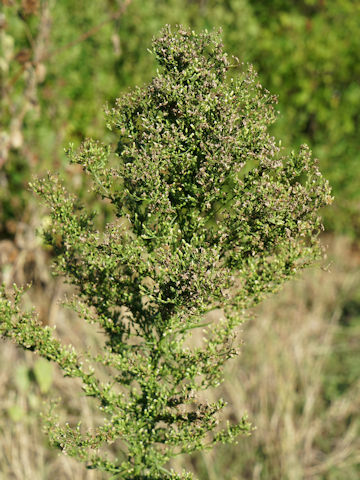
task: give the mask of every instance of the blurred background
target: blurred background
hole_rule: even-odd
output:
[[[281,479],[296,480],[300,479],[353,480],[360,478],[360,270],[360,131],[360,2],[356,0],[121,0],[0,0],[0,280],[9,285],[32,283],[25,308],[34,303],[43,323],[56,325],[65,341],[87,348],[96,348],[96,335],[58,304],[69,288],[50,274],[51,252],[44,248],[35,233],[47,216],[27,186],[33,175],[40,175],[48,170],[61,172],[76,191],[99,210],[101,222],[110,216],[90,195],[80,170],[68,166],[64,150],[70,141],[77,145],[87,136],[111,142],[116,141],[104,124],[103,108],[129,88],[147,83],[154,73],[154,61],[148,50],[153,36],[167,23],[189,25],[196,30],[222,28],[225,51],[254,65],[262,84],[279,98],[279,118],[272,131],[287,152],[308,142],[333,188],[334,204],[323,213],[326,230],[322,242],[329,247],[322,268],[314,268],[287,285],[277,296],[263,303],[243,328],[242,356],[228,365],[221,395],[229,402],[228,417],[234,421],[247,411],[256,428],[250,438],[240,438],[238,445],[221,447],[209,453],[178,459],[172,466],[192,470],[200,480]],[[0,480],[97,479],[105,478],[51,449],[41,431],[39,413],[52,395],[60,396],[70,416],[90,422],[94,414],[84,398],[74,398],[72,386],[54,367],[7,343],[0,342]]]

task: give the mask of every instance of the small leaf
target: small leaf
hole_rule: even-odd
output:
[[[24,392],[28,391],[30,383],[29,370],[25,365],[20,365],[15,371],[14,380],[17,387],[20,391]]]
[[[46,360],[40,357],[35,363],[33,369],[34,375],[37,382],[39,386],[41,393],[47,393],[52,385],[53,379],[53,366]]]
[[[25,416],[25,412],[23,408],[21,406],[17,405],[12,405],[14,406],[9,407],[7,411],[12,421],[17,422],[21,421],[24,417]]]

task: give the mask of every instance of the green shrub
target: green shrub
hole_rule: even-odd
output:
[[[31,174],[53,169],[63,171],[66,166],[66,158],[63,152],[65,142],[71,141],[78,145],[86,136],[107,141],[108,132],[103,123],[103,106],[106,101],[113,102],[126,88],[149,81],[155,72],[146,50],[151,44],[152,37],[167,23],[180,22],[202,28],[211,26],[214,15],[224,28],[226,39],[236,37],[237,45],[236,49],[237,55],[242,55],[249,40],[247,33],[252,25],[247,15],[246,0],[231,0],[228,6],[213,0],[201,6],[198,2],[188,2],[186,9],[179,0],[167,0],[143,2],[139,0],[93,2],[64,0],[60,2],[46,0],[40,3],[14,0],[1,5],[0,20],[0,73],[1,77],[0,116],[0,235],[11,235],[16,227],[14,222],[25,219],[31,199],[27,187]],[[79,178],[73,171],[68,171],[69,181],[74,174],[73,182],[80,191]],[[238,16],[231,13],[241,7],[244,14]]]
[[[48,169],[64,171],[66,160],[63,150],[65,140],[80,143],[85,137],[90,136],[106,139],[106,130],[103,123],[103,106],[106,100],[113,101],[124,86],[119,78],[116,68],[118,59],[112,38],[118,31],[120,14],[125,15],[126,9],[109,1],[102,2],[68,1],[56,2],[49,0],[40,2],[8,1],[0,7],[0,73],[1,77],[0,114],[0,235],[10,236],[16,226],[10,225],[27,217],[29,204],[31,200],[27,185],[33,173],[44,172]],[[67,172],[70,182],[73,172]],[[79,180],[74,174],[74,184]]]
[[[221,27],[225,44],[229,52],[253,64],[259,72],[262,84],[280,98],[279,109],[282,113],[272,131],[275,136],[281,138],[290,149],[296,149],[304,142],[311,146],[334,190],[336,201],[332,210],[324,214],[327,228],[356,237],[359,231],[359,180],[354,173],[358,167],[360,146],[358,136],[360,87],[358,83],[360,42],[358,32],[359,5],[351,0],[335,0],[328,2],[313,0],[267,2],[243,0],[188,0],[184,3],[177,0],[122,1],[110,0],[100,2],[41,1],[42,8],[26,13],[21,6],[29,3],[13,0],[3,7],[0,19],[0,67],[2,79],[0,149],[4,136],[8,139],[12,131],[16,140],[0,175],[0,222],[4,231],[6,220],[21,218],[29,200],[26,185],[32,172],[42,172],[49,168],[61,169],[66,162],[62,149],[65,141],[79,142],[89,136],[107,141],[102,121],[102,105],[107,101],[111,102],[127,88],[148,82],[155,72],[146,51],[154,34],[166,23],[181,23],[197,29]],[[26,53],[32,58],[42,24],[43,12],[47,7],[50,21],[46,42],[42,50],[46,57],[38,69],[26,61]],[[27,79],[36,77],[36,93],[30,96],[30,107],[19,132],[11,121],[25,104]],[[18,72],[25,63],[27,67],[17,79]],[[117,17],[115,13],[123,8],[123,13]],[[94,33],[81,40],[88,31]]]
[[[153,52],[160,70],[148,85],[124,96],[107,113],[107,125],[117,133],[118,143],[115,156],[110,146],[91,140],[86,141],[78,151],[69,148],[71,162],[81,165],[90,178],[97,195],[111,204],[117,218],[101,233],[94,228],[94,215],[81,205],[76,197],[69,193],[58,177],[53,175],[35,184],[34,188],[50,208],[51,222],[44,232],[45,241],[54,248],[57,269],[78,291],[70,305],[87,321],[99,325],[108,339],[102,353],[78,352],[55,339],[51,327],[41,327],[32,312],[23,314],[19,304],[22,292],[15,291],[15,303],[2,289],[0,334],[58,364],[65,376],[81,379],[85,395],[96,399],[107,420],[92,431],[84,431],[80,425],[61,425],[51,413],[47,419],[46,426],[51,441],[69,455],[85,462],[88,467],[106,471],[122,479],[191,478],[191,474],[168,472],[164,466],[172,456],[210,448],[218,442],[233,442],[240,433],[249,433],[250,427],[244,416],[239,424],[218,427],[219,415],[226,403],[222,400],[207,404],[197,394],[221,383],[223,362],[237,354],[237,329],[247,309],[278,288],[288,278],[315,260],[321,252],[317,238],[322,226],[316,211],[331,200],[328,184],[321,175],[306,146],[285,158],[266,128],[274,121],[274,97],[261,88],[251,67],[236,79],[224,80],[231,65],[217,34],[196,33],[180,27],[175,35],[167,26],[153,43]],[[190,342],[192,331],[204,327],[203,344],[195,347]],[[117,440],[117,460],[100,450]],[[206,314],[216,308],[222,312],[217,322],[207,321]],[[98,374],[100,367],[109,368],[109,382],[104,382]]]
[[[334,208],[325,213],[325,226],[332,230],[358,237],[360,230],[359,199],[360,185],[359,176],[353,174],[359,170],[360,155],[359,128],[360,85],[358,81],[360,74],[360,45],[359,26],[360,4],[351,0],[336,0],[329,2],[314,0],[265,2],[256,0],[251,3],[258,25],[258,41],[252,43],[250,60],[258,70],[263,84],[279,97],[279,109],[282,115],[272,131],[276,136],[280,136],[292,149],[305,142],[311,145],[315,156],[319,158],[321,167],[332,185],[335,197]]]

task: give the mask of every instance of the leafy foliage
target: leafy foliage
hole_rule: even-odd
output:
[[[251,60],[259,71],[262,83],[279,96],[279,108],[282,114],[272,132],[294,148],[304,142],[310,144],[334,190],[335,197],[334,208],[324,213],[327,228],[357,237],[359,232],[359,177],[353,174],[358,170],[360,160],[359,135],[360,86],[358,81],[360,60],[360,42],[358,22],[360,11],[360,3],[349,0],[337,0],[330,2],[314,0],[304,0],[296,2],[278,1],[269,3],[256,0],[251,3],[258,22],[258,41],[252,44]]]
[[[179,475],[163,468],[167,461],[175,455],[206,449],[219,442],[233,442],[240,433],[249,433],[250,427],[245,417],[237,424],[220,427],[218,417],[225,405],[224,400],[206,403],[197,394],[221,383],[223,363],[237,354],[236,334],[246,310],[260,301],[265,295],[278,289],[283,282],[317,258],[321,252],[317,238],[322,227],[317,210],[331,201],[329,186],[321,175],[306,146],[286,158],[266,129],[275,119],[274,103],[276,99],[259,84],[252,68],[225,82],[231,64],[217,34],[195,33],[181,26],[175,34],[167,26],[154,41],[152,51],[160,70],[149,84],[123,96],[107,114],[107,125],[117,133],[118,143],[115,156],[110,146],[91,140],[86,140],[78,151],[70,148],[68,152],[71,162],[81,165],[90,178],[99,197],[112,205],[117,220],[108,224],[104,232],[96,231],[93,217],[53,174],[33,186],[50,208],[51,224],[44,232],[45,241],[54,248],[57,272],[65,276],[78,292],[70,304],[86,321],[98,324],[106,335],[107,341],[102,354],[80,353],[56,340],[51,328],[38,325],[33,313],[22,313],[19,305],[20,291],[15,294],[15,304],[2,290],[0,334],[58,364],[66,376],[80,378],[86,395],[96,399],[108,420],[93,431],[83,431],[81,426],[60,425],[51,413],[47,421],[47,429],[51,440],[68,454],[86,462],[89,467],[109,472],[122,479],[191,478],[190,474]],[[108,457],[100,448],[120,439],[118,460]],[[202,346],[191,346],[191,334],[195,328],[205,328]],[[207,322],[206,313],[221,308],[221,317],[215,322]],[[103,382],[98,374],[100,367],[109,368],[111,381]]]
[[[27,186],[33,173],[43,173],[48,168],[64,171],[65,159],[63,147],[65,141],[81,142],[87,135],[106,139],[106,130],[103,125],[102,107],[106,100],[114,100],[118,94],[121,84],[116,67],[118,60],[113,40],[119,29],[118,19],[125,13],[128,1],[114,4],[110,1],[90,4],[82,0],[75,3],[67,1],[57,2],[50,0],[39,2],[14,1],[2,2],[0,16],[0,109],[0,180],[1,184],[0,199],[0,234],[11,235],[16,227],[12,223],[26,218],[31,200]],[[79,182],[79,178],[72,172],[67,172],[69,184]]]

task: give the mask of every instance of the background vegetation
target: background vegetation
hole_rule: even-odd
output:
[[[48,255],[33,233],[46,219],[26,187],[31,175],[49,170],[62,170],[71,185],[84,195],[89,195],[79,170],[66,166],[63,150],[71,140],[76,145],[87,136],[106,139],[102,108],[106,102],[111,103],[131,86],[146,83],[154,73],[146,50],[152,38],[165,23],[191,25],[194,29],[222,27],[225,49],[244,61],[253,63],[264,86],[279,96],[280,117],[274,128],[274,134],[283,140],[288,151],[306,141],[320,160],[320,167],[332,184],[335,198],[334,206],[325,213],[328,236],[323,240],[330,245],[327,271],[311,272],[300,281],[294,282],[274,300],[263,305],[245,328],[243,354],[227,371],[231,381],[224,393],[230,404],[228,416],[237,418],[246,408],[258,428],[251,438],[242,440],[240,445],[186,460],[201,479],[300,479],[304,478],[355,479],[359,477],[359,361],[356,343],[359,339],[360,297],[358,266],[360,258],[357,243],[360,227],[360,176],[357,171],[360,153],[359,121],[360,101],[360,43],[359,26],[360,4],[351,0],[278,0],[271,2],[252,0],[147,0],[105,0],[101,2],[38,0],[2,0],[0,14],[0,268],[4,282],[34,283],[28,299],[35,302],[44,322],[54,324],[73,342],[84,342],[84,328],[56,303],[67,288],[50,278]],[[61,395],[65,404],[77,415],[79,407],[72,404],[72,387],[52,370],[9,345],[2,344],[0,354],[0,479],[20,479],[77,478],[96,479],[100,477],[50,450],[40,431],[38,414],[51,391]],[[81,408],[84,419],[92,420],[84,401]],[[88,344],[95,348],[97,339],[86,336]]]

